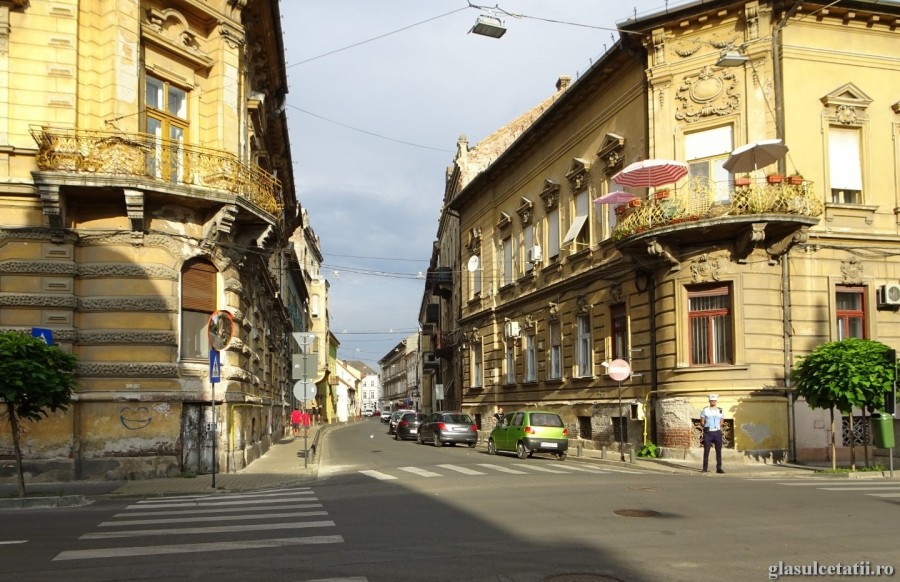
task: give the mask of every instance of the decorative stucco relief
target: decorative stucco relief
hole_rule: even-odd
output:
[[[730,114],[738,110],[741,102],[740,96],[737,91],[737,77],[729,71],[715,68],[711,66],[705,66],[695,75],[685,77],[676,92],[675,99],[681,103],[676,109],[675,118],[680,121],[691,123],[710,116],[721,116]]]
[[[110,311],[145,312],[176,312],[178,308],[177,298],[167,297],[132,297],[101,297],[81,298],[78,302],[78,310],[85,312]]]
[[[717,281],[720,280],[720,274],[723,269],[719,258],[712,258],[705,253],[700,257],[691,265],[692,281],[697,282]]]
[[[16,274],[63,275],[75,276],[76,272],[76,264],[70,261],[32,261],[9,260],[5,261],[0,261],[0,273]]]
[[[0,307],[26,307],[43,308],[66,309],[74,309],[77,304],[77,300],[73,295],[55,294],[45,294],[9,293],[0,293]]]
[[[113,263],[94,263],[90,264],[78,264],[77,273],[80,278],[96,278],[119,277],[178,280],[180,274],[173,269],[160,265],[148,265]]]
[[[11,241],[21,240],[34,241],[51,241],[58,244],[73,244],[79,240],[78,234],[72,231],[42,227],[31,227],[33,228],[9,229],[0,229],[0,246],[7,244]]]
[[[123,344],[144,345],[168,345],[173,346],[177,345],[177,334],[172,331],[112,331],[104,330],[102,331],[79,331],[77,335],[77,342],[82,345]]]
[[[841,271],[843,278],[843,282],[846,284],[862,284],[862,280],[864,267],[864,264],[858,257],[854,256],[848,260],[841,263]]]
[[[73,343],[76,337],[76,330],[69,328],[70,329],[53,328],[52,332],[54,341],[56,343]],[[25,333],[30,335],[32,327],[0,327],[0,332],[18,332]]]
[[[173,378],[178,376],[178,365],[167,363],[141,363],[119,362],[106,363],[92,362],[78,363],[76,370],[76,376],[83,377],[140,377]]]
[[[197,244],[188,244],[169,235],[155,233],[151,233],[144,236],[143,241],[143,247],[163,248],[179,262],[184,261],[186,256],[191,253]],[[81,234],[78,240],[79,246],[114,246],[118,245],[130,247],[133,243],[130,230],[126,232],[89,234]]]

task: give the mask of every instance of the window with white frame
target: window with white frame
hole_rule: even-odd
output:
[[[828,132],[829,164],[829,184],[831,192],[831,202],[841,204],[862,204],[862,168],[860,144],[860,128],[830,126]]]
[[[629,354],[628,349],[627,318],[626,307],[624,303],[621,303],[610,306],[611,337],[612,359],[628,359]]]
[[[181,318],[180,351],[182,359],[207,359],[209,355],[209,344],[207,330],[209,318],[216,309],[217,285],[217,270],[214,265],[202,259],[198,259],[187,262],[183,267],[181,274]]]
[[[470,349],[470,358],[471,386],[476,387],[483,387],[483,347],[481,342],[472,342]]]
[[[515,355],[515,339],[508,339],[506,345],[505,361],[506,373],[506,384],[516,384]]]
[[[559,210],[557,206],[547,212],[547,257],[551,258],[558,257],[560,249],[559,230]]]
[[[576,194],[574,202],[574,216],[561,245],[572,244],[572,253],[590,246],[590,230],[589,225],[590,205],[589,194],[586,190]]]
[[[471,290],[471,298],[475,298],[479,297],[482,291],[482,271],[479,255],[473,255],[469,264],[475,266],[475,268],[469,271]]]
[[[528,332],[525,337],[525,373],[524,382],[533,382],[537,381],[537,361],[535,337],[534,332]]]
[[[730,200],[733,189],[733,182],[729,173],[723,166],[733,150],[733,127],[728,125],[712,129],[685,134],[684,144],[685,150],[685,156],[689,169],[689,177],[708,180],[715,193],[714,196],[716,201],[724,202]]]
[[[502,283],[503,286],[512,284],[514,278],[513,249],[511,236],[501,240],[501,251],[503,264]]]
[[[534,268],[535,263],[531,262],[533,257],[529,256],[534,246],[534,224],[529,224],[524,227],[523,234],[523,250],[524,254],[523,261],[524,272],[527,274],[531,272]]]
[[[550,362],[548,378],[556,380],[562,378],[562,339],[560,322],[558,321],[551,321],[549,328],[549,342],[550,348],[549,352]]]
[[[698,366],[731,364],[734,360],[733,348],[734,344],[732,335],[733,331],[732,295],[730,284],[719,284],[715,285],[700,285],[687,287],[689,328],[690,364]]]
[[[577,320],[576,339],[576,377],[590,377],[592,374],[592,353],[590,323],[590,317],[586,314],[578,316]]]

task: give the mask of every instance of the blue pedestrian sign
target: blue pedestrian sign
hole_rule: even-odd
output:
[[[32,337],[39,338],[43,340],[47,345],[53,345],[52,329],[45,328],[32,328],[31,333]]]
[[[218,350],[210,349],[210,382],[215,383],[220,382],[221,370],[220,353]]]

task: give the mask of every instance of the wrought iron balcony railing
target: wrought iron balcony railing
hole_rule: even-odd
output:
[[[779,181],[769,178],[757,181],[745,180],[736,180],[732,188],[726,188],[707,179],[692,178],[686,187],[675,190],[658,190],[647,200],[639,200],[617,208],[618,222],[613,231],[613,240],[617,241],[638,233],[681,223],[687,223],[725,216],[742,216],[764,214],[790,214],[809,217],[819,216],[824,210],[824,203],[815,196],[812,182],[800,179],[783,179]]]
[[[40,170],[81,174],[123,176],[164,183],[201,187],[225,191],[243,198],[270,214],[280,214],[282,195],[280,181],[254,164],[242,162],[234,155],[227,152],[157,138],[147,134],[44,127],[31,127],[30,131],[38,146],[37,166]]]

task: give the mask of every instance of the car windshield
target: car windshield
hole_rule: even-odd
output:
[[[442,418],[443,421],[448,423],[471,424],[473,423],[471,419],[468,415],[464,414],[445,414]]]
[[[556,414],[540,413],[532,413],[530,419],[530,424],[534,426],[555,427],[562,427],[563,423],[560,417]]]
[[[407,413],[402,416],[402,420],[408,421],[412,421],[416,419],[417,415],[414,413]]]

